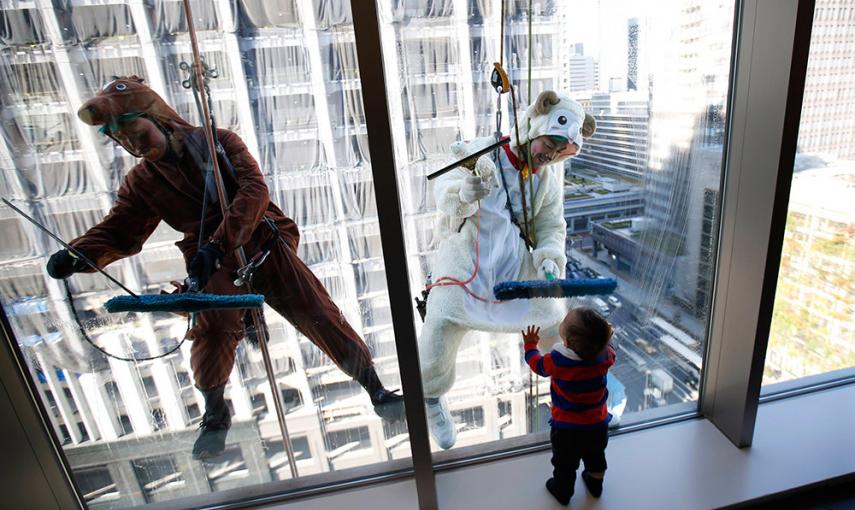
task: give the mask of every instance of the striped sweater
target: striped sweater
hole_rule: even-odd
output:
[[[594,360],[583,360],[572,350],[561,343],[556,343],[551,352],[541,356],[536,343],[525,343],[525,359],[532,370],[539,375],[551,377],[551,392],[552,406],[550,423],[553,428],[576,429],[593,429],[607,426],[612,417],[607,410],[608,391],[606,387],[607,370],[615,363],[615,351],[609,344],[606,352]]]

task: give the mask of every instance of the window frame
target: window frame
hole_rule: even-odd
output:
[[[737,447],[751,446],[758,403],[775,397],[759,397],[788,205],[815,2],[811,0],[735,0],[735,20],[721,187],[717,255],[712,288],[712,307],[697,411],[619,429],[620,434],[701,415],[714,424]],[[376,195],[384,197],[377,206],[400,373],[420,374],[401,211],[393,142],[383,67],[392,62],[383,54],[377,4],[373,1],[351,8]],[[432,509],[438,506],[434,472],[508,456],[517,456],[548,448],[546,433],[532,434],[510,444],[504,452],[485,447],[464,459],[443,464],[431,455],[420,377],[402,377],[412,453],[412,468],[409,460],[384,463],[381,469],[356,469],[344,482],[328,476],[329,484],[302,488],[282,482],[185,499],[195,506],[215,504],[220,508],[244,506],[249,502],[268,504],[390,480],[415,477],[420,509]],[[18,422],[45,478],[32,482],[52,494],[59,508],[85,507],[67,462],[27,370],[4,309],[0,311],[3,339],[0,349],[0,380],[13,410],[4,419]],[[848,372],[843,379],[820,378],[789,389],[780,395],[800,394],[855,381],[855,373]],[[145,508],[166,508],[162,503]],[[383,94],[365,92],[383,90]]]
[[[737,447],[751,446],[765,359],[794,164],[815,2],[811,0],[770,1],[766,0],[745,0],[739,3],[734,33],[735,55],[731,82],[719,229],[718,262],[713,287],[713,305],[700,401],[701,412]]]

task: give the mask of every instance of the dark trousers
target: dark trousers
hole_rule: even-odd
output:
[[[572,493],[580,461],[584,462],[584,469],[589,472],[604,472],[607,468],[605,451],[608,441],[608,429],[604,425],[601,429],[587,430],[561,429],[553,428],[550,435],[552,447],[552,463],[554,467],[553,474],[555,490],[562,495],[569,497]]]

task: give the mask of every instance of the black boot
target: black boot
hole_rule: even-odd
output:
[[[568,505],[575,489],[571,486],[568,494],[566,487],[562,488],[558,487],[554,477],[547,480],[545,485],[547,489],[560,504],[564,505]]]
[[[582,478],[586,487],[588,491],[593,497],[598,498],[602,495],[603,489],[603,478],[596,478],[590,475],[587,471],[582,471]]]
[[[368,393],[376,414],[386,421],[391,423],[405,419],[405,409],[403,396],[396,393],[397,390],[393,391],[386,390],[379,379],[373,366],[363,370],[358,379],[358,381]]]
[[[225,384],[209,390],[202,390],[205,400],[205,411],[200,426],[200,433],[194,445],[192,454],[194,459],[199,460],[211,459],[220,455],[224,451],[226,437],[231,424],[230,412],[223,396]]]

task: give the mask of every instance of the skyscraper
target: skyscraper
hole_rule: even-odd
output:
[[[596,90],[599,83],[599,64],[593,57],[584,54],[584,47],[582,43],[573,44],[569,58],[568,68],[569,80],[569,92],[587,92]]]
[[[613,93],[593,93],[590,110],[597,123],[597,129],[594,135],[586,141],[581,153],[571,161],[572,168],[583,168],[607,176],[619,176],[632,178],[640,181],[645,173],[648,162],[649,98],[647,94],[642,92],[617,92]]]
[[[831,154],[842,159],[855,160],[855,145],[847,134],[855,132],[855,42],[853,38],[853,26],[855,22],[855,10],[848,0],[818,0],[816,4],[811,38],[809,60],[809,71],[806,77],[798,143],[798,151]]]
[[[627,22],[627,91],[633,91],[638,90],[638,67],[639,45],[639,26],[637,18],[630,18]]]
[[[855,161],[841,161],[825,167],[823,162],[796,174],[793,179],[770,335],[766,369],[767,382],[815,374],[855,364],[855,346],[852,341],[855,336],[855,210]]]
[[[672,38],[676,43],[664,47],[663,63],[651,79],[650,128],[650,157],[645,182],[645,213],[650,222],[650,231],[659,236],[651,240],[663,248],[662,257],[650,257],[640,262],[639,274],[645,275],[643,284],[652,292],[673,297],[695,315],[701,315],[708,309],[711,263],[709,259],[710,239],[699,236],[703,228],[711,197],[717,197],[723,148],[724,111],[729,73],[730,43],[732,36],[732,5],[722,1],[712,3],[695,0],[685,0],[671,5],[679,25]],[[715,231],[715,225],[706,227]]]

